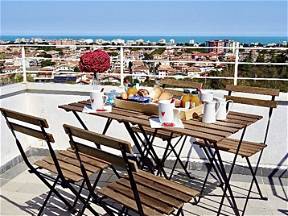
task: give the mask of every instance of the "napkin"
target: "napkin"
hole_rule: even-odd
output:
[[[177,118],[173,123],[174,123],[174,126],[163,126],[163,125],[160,121],[158,117],[154,117],[149,119],[151,129],[152,128],[166,128],[170,127],[171,129],[171,127],[176,128],[184,128],[184,126],[181,120],[182,119]]]
[[[93,110],[91,106],[92,105],[87,105],[83,108],[82,112],[87,113],[99,113],[108,112],[112,112],[112,106],[110,105],[106,105],[102,108],[104,109],[98,110]]]

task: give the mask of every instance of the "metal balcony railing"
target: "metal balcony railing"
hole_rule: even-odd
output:
[[[238,80],[252,80],[256,81],[258,80],[283,81],[287,82],[288,79],[284,78],[276,78],[270,77],[266,78],[256,77],[239,77],[238,74],[239,65],[259,65],[288,66],[288,62],[275,63],[269,62],[245,62],[239,60],[240,54],[240,50],[272,50],[287,51],[288,49],[287,47],[240,47],[239,42],[235,42],[232,47],[215,47],[173,46],[158,46],[150,45],[152,46],[145,45],[141,46],[115,45],[58,45],[36,44],[14,44],[0,45],[0,48],[11,47],[17,47],[21,48],[21,57],[17,56],[12,59],[5,59],[8,60],[16,60],[21,61],[21,71],[15,72],[16,73],[23,73],[23,82],[27,82],[27,73],[37,73],[40,71],[33,71],[26,68],[26,60],[29,59],[43,60],[48,59],[52,61],[69,61],[73,60],[76,61],[80,58],[56,58],[34,57],[26,57],[25,49],[32,47],[47,47],[68,48],[73,49],[77,48],[108,49],[116,49],[118,52],[118,57],[114,60],[114,64],[117,63],[120,65],[120,73],[108,73],[105,75],[112,76],[120,76],[121,84],[122,86],[124,82],[124,77],[128,75],[136,77],[141,76],[158,77],[158,75],[152,74],[138,74],[124,73],[124,68],[125,62],[130,61],[141,61],[147,63],[181,63],[185,64],[189,63],[194,64],[213,64],[217,65],[221,64],[230,65],[234,65],[234,76],[227,77],[217,76],[200,76],[196,79],[220,79],[233,80],[234,85],[237,85]],[[216,49],[220,49],[231,50],[234,56],[234,61],[195,61],[179,60],[159,59],[147,60],[141,59],[139,60],[127,59],[124,54],[124,49],[142,49],[154,49],[158,48],[173,49]],[[172,77],[181,78],[181,75],[173,76],[168,75],[164,77]],[[0,74],[0,80],[1,78],[1,72]],[[2,74],[3,76],[8,74]]]

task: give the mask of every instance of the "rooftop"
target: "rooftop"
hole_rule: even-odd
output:
[[[46,118],[50,126],[50,132],[54,134],[56,142],[55,149],[65,149],[69,146],[67,137],[63,136],[63,130],[62,126],[65,122],[79,127],[79,123],[71,114],[58,109],[58,105],[74,102],[88,98],[90,86],[86,86],[71,84],[39,83],[20,83],[1,87],[1,107],[9,108],[21,112]],[[280,104],[273,114],[271,122],[271,129],[268,140],[268,147],[265,149],[258,174],[258,179],[264,195],[268,197],[268,201],[259,200],[256,193],[251,193],[254,198],[250,200],[246,211],[246,215],[276,215],[287,214],[287,189],[288,185],[287,170],[287,132],[288,94],[281,92],[280,96],[275,99]],[[1,215],[35,215],[49,190],[33,175],[29,173],[26,166],[21,160],[13,138],[4,121],[1,115],[1,200]],[[210,178],[206,194],[198,205],[186,204],[184,208],[185,215],[215,215],[217,211],[221,197],[221,189],[215,186],[215,179]],[[194,147],[193,149],[185,148],[181,157],[183,160],[187,160],[186,153],[191,152],[189,162],[189,170],[195,179],[188,180],[178,166],[178,174],[173,178],[181,179],[185,184],[199,187],[203,178],[206,169],[203,163],[203,152],[198,148]],[[239,160],[232,181],[232,189],[235,193],[237,204],[242,207],[244,201],[243,197],[247,192],[251,178],[248,171],[242,168],[243,160]],[[47,155],[47,149],[43,142],[28,139],[25,148],[32,161]],[[57,198],[53,197],[49,202],[48,207],[44,212],[48,215],[68,215],[63,205]],[[109,135],[127,140],[128,136],[123,126],[113,122],[108,131]],[[258,123],[250,127],[246,139],[252,141],[261,141],[263,137],[259,132],[264,128]],[[102,130],[104,123],[104,118],[97,117],[97,123],[87,115],[81,114],[90,129],[97,131]],[[260,108],[245,108],[234,106],[235,110],[242,108],[242,111],[262,115],[267,119],[267,112]],[[112,180],[115,176],[107,171],[99,186],[103,185]],[[234,215],[232,210],[226,202],[220,215]],[[105,86],[105,92],[114,89],[121,92],[121,88],[113,86]],[[212,92],[216,95],[228,94],[221,90],[206,90]],[[157,139],[157,143],[160,147],[157,151],[160,155],[164,153],[161,148],[161,141]],[[167,168],[171,162],[175,161],[175,157],[169,157]],[[225,155],[225,161],[231,161],[231,156]],[[252,158],[252,165],[256,164],[256,158]],[[67,190],[65,196],[72,197]],[[103,213],[99,206],[94,207]],[[85,214],[90,215],[88,209]],[[240,137],[238,132],[235,137]]]
[[[222,97],[228,93],[220,88],[227,84],[242,84],[282,89],[280,95],[275,98],[279,106],[273,111],[267,142],[257,175],[264,196],[268,196],[268,201],[257,200],[257,193],[253,192],[246,211],[246,215],[274,215],[287,214],[288,160],[287,146],[288,140],[288,106],[287,79],[285,75],[288,64],[287,47],[241,47],[238,42],[233,42],[232,47],[196,47],[174,46],[130,46],[126,45],[108,46],[100,46],[83,44],[70,47],[66,45],[32,45],[1,45],[1,63],[4,69],[0,75],[0,105],[0,106],[20,112],[45,118],[50,125],[49,132],[53,134],[57,144],[52,146],[56,150],[62,150],[69,147],[69,141],[63,130],[63,123],[79,126],[77,119],[70,113],[57,108],[61,105],[88,99],[92,87],[74,83],[89,83],[92,79],[92,75],[76,72],[80,54],[87,50],[101,47],[113,55],[111,69],[101,77],[106,93],[113,89],[123,93],[124,78],[138,79],[143,87],[149,89],[163,77],[187,78],[204,83],[205,91],[211,92],[216,96]],[[21,157],[13,138],[1,114],[1,160],[0,167],[1,191],[0,200],[1,204],[0,215],[36,215],[49,191],[35,176],[30,174]],[[195,138],[190,138],[186,140],[180,159],[188,163],[188,170],[194,178],[190,179],[186,178],[183,170],[178,165],[176,174],[172,177],[189,186],[200,188],[207,169],[208,159],[201,148],[193,144]],[[210,177],[208,186],[203,197],[198,205],[187,204],[183,207],[185,215],[216,215],[221,198],[222,190],[215,185],[215,179]],[[263,116],[263,119],[250,126],[245,135],[244,140],[259,143],[263,143],[265,126],[262,122],[268,119],[267,109],[258,107],[233,104],[231,110],[246,113]],[[251,172],[242,166],[247,166],[244,158],[238,158],[232,179],[232,189],[236,197],[236,201],[241,210],[251,179]],[[32,162],[49,154],[46,144],[38,139],[25,138],[24,149]],[[107,132],[110,136],[133,142],[123,124],[113,121]],[[105,123],[106,118],[98,117],[93,118],[82,112],[81,117],[91,131],[102,131]],[[64,208],[63,204],[54,196],[45,210],[45,215],[70,215]],[[116,178],[110,171],[106,171],[100,182],[99,188]],[[164,151],[163,140],[155,138],[156,154],[163,155]],[[226,200],[220,215],[234,215],[233,211]],[[176,157],[170,155],[165,165],[166,171],[170,172]],[[223,153],[225,167],[230,168],[233,156]],[[250,158],[253,167],[258,163],[255,155]],[[221,49],[223,53],[209,58],[210,54]],[[269,96],[262,95],[257,97],[253,94],[248,96],[259,99],[265,99]],[[238,131],[232,138],[241,138],[241,131]],[[52,74],[43,74],[49,66]],[[44,50],[48,51],[40,56],[36,53]],[[58,69],[64,65],[66,69],[60,73]],[[71,198],[69,191],[65,191],[65,196]],[[101,213],[105,212],[98,207],[94,206]],[[85,215],[92,215],[87,209]],[[206,48],[210,53],[202,52]],[[58,52],[48,52],[54,49]],[[196,57],[201,54],[203,58]],[[235,95],[241,96],[242,92]]]

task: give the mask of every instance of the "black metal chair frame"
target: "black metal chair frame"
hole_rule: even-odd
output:
[[[39,125],[41,131],[33,129],[34,131],[41,132],[45,138],[44,140],[48,147],[50,155],[55,165],[57,172],[57,177],[55,178],[48,176],[48,179],[46,174],[39,172],[39,168],[35,168],[30,162],[26,155],[21,143],[16,135],[15,131],[11,122],[10,122],[6,113],[6,109],[1,109],[2,115],[3,115],[10,130],[11,130],[12,134],[15,139],[17,146],[23,159],[23,160],[29,169],[29,172],[35,174],[50,190],[37,215],[41,215],[53,192],[61,201],[65,203],[68,208],[68,210],[74,213],[76,212],[75,207],[79,199],[83,203],[85,203],[85,199],[80,195],[82,190],[84,186],[84,180],[81,185],[78,192],[73,186],[80,186],[74,183],[72,186],[72,182],[66,180],[63,174],[60,166],[57,159],[55,152],[52,147],[50,139],[47,132],[46,133],[44,122],[39,118]],[[55,188],[58,183],[61,187],[65,188],[69,188],[72,193],[76,196],[72,206]],[[52,186],[46,179],[55,180]],[[88,207],[90,211],[97,214],[90,205]],[[102,172],[100,172],[97,177],[95,183],[97,183]],[[22,128],[32,129],[25,126],[20,125],[16,124]],[[37,117],[32,116],[36,119]],[[84,208],[81,210],[84,211]],[[22,121],[28,123],[28,122]]]
[[[219,178],[220,185],[224,193],[222,197],[218,211],[218,215],[220,214],[226,194],[227,190],[229,191],[232,201],[232,207],[236,215],[240,215],[239,210],[237,207],[229,182],[232,176],[234,168],[245,133],[246,127],[244,128],[235,153],[228,176],[227,177],[222,158],[221,157],[220,152],[217,146],[217,143],[211,144],[205,142],[205,146],[202,147],[209,161],[211,166],[208,170],[201,190],[199,198],[197,202],[199,202],[202,196],[209,175],[213,169]],[[264,148],[260,152],[256,165],[254,169],[253,168],[250,161],[248,157],[245,157],[249,169],[252,175],[252,180],[250,184],[248,192],[245,202],[242,212],[242,216],[244,215],[252,189],[254,182],[259,194],[261,200],[268,200],[268,198],[263,196],[256,176],[263,152]],[[267,140],[272,114],[274,108],[270,106],[269,110],[268,119],[266,127],[263,145],[265,145]],[[229,91],[227,96],[231,96],[232,92],[233,91]],[[272,96],[271,101],[275,101],[275,96]],[[223,182],[226,186],[223,190]],[[227,104],[227,111],[230,105]],[[214,154],[211,148],[211,145],[214,150]],[[226,176],[226,180],[222,177]],[[231,202],[228,198],[228,200],[231,205]]]
[[[95,189],[94,185],[92,186],[89,179],[82,161],[80,157],[80,151],[78,147],[80,143],[75,141],[71,132],[68,127],[68,134],[70,141],[70,143],[74,146],[77,157],[80,163],[80,167],[84,178],[90,192],[90,193],[94,199],[95,203],[99,205],[110,215],[115,215],[113,211],[107,206],[111,206],[108,203],[103,201],[105,197],[100,197],[95,193]],[[137,206],[139,215],[144,216],[144,213],[140,197],[139,191],[138,191],[136,182],[133,175],[133,171],[135,171],[135,168],[136,164],[131,161],[131,158],[136,159],[127,154],[127,152],[124,146],[120,144],[119,144],[122,157],[126,165],[126,170],[128,174],[131,187]],[[128,211],[129,209],[124,206],[123,207],[120,212],[117,212],[117,215],[128,215]],[[184,215],[182,207],[177,210],[176,216],[183,215]],[[129,122],[124,122],[125,125]],[[122,178],[118,175],[117,176],[118,178]],[[97,144],[101,146],[100,142]],[[66,131],[67,133],[67,129],[66,127]]]

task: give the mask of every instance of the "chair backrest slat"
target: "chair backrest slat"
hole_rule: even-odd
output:
[[[4,108],[0,108],[0,110],[3,114],[9,118],[10,118],[24,122],[39,126],[44,126],[42,127],[47,128],[49,127],[47,121],[45,119],[29,115],[25,114],[10,110]]]
[[[83,153],[106,161],[111,163],[113,170],[117,170],[113,167],[115,166],[125,168],[128,173],[129,178],[131,187],[136,201],[139,212],[143,212],[138,190],[133,176],[133,172],[137,172],[138,168],[136,162],[129,159],[131,157],[127,153],[133,154],[130,143],[104,135],[74,127],[69,125],[64,124],[63,126],[65,131],[68,135],[70,139],[70,143],[71,147],[75,150],[76,155],[80,163],[81,171],[83,174],[84,179],[91,193],[92,186],[79,153]],[[112,148],[121,151],[121,156],[114,154],[108,150],[105,150],[94,147],[94,148],[85,144],[78,142],[78,140],[74,140],[75,137],[81,140],[88,141],[98,144],[100,144],[100,147],[104,146]],[[143,216],[144,214],[139,213]]]
[[[116,165],[121,167],[125,167],[126,164],[122,157],[102,150],[85,145],[78,142],[72,141],[70,141],[71,146],[74,150],[75,146],[76,145],[77,145],[79,152],[98,158]]]
[[[38,138],[44,140],[46,140],[46,138],[42,131],[34,129],[24,126],[11,122],[10,123],[10,127],[13,127],[10,129],[12,129],[21,133]],[[47,133],[47,140],[48,138],[49,142],[54,143],[55,141],[52,135],[52,134]]]
[[[183,91],[179,91],[171,89],[165,89],[164,91],[172,94],[172,95],[177,97],[178,96],[183,96],[184,92],[183,94]]]
[[[228,100],[232,100],[235,103],[248,104],[246,105],[260,106],[265,107],[276,108],[277,106],[277,102],[275,101],[270,100],[266,100],[250,98],[241,97],[233,96],[226,96],[224,97]]]
[[[132,149],[130,143],[122,140],[111,137],[93,132],[91,131],[84,130],[76,127],[64,124],[63,126],[67,134],[71,133],[71,135],[79,138],[93,142],[99,144],[113,148],[119,150],[123,150],[123,149],[128,153],[132,153]]]
[[[200,88],[202,87],[202,83],[192,81],[188,80],[183,80],[167,79],[162,79],[160,82],[161,85],[165,85],[165,87],[168,86],[168,87],[170,86],[182,88]]]
[[[258,87],[243,86],[237,85],[238,86],[232,85],[227,85],[226,88],[227,91],[239,92],[255,94],[260,94],[274,96],[279,96],[279,89],[262,88]]]

